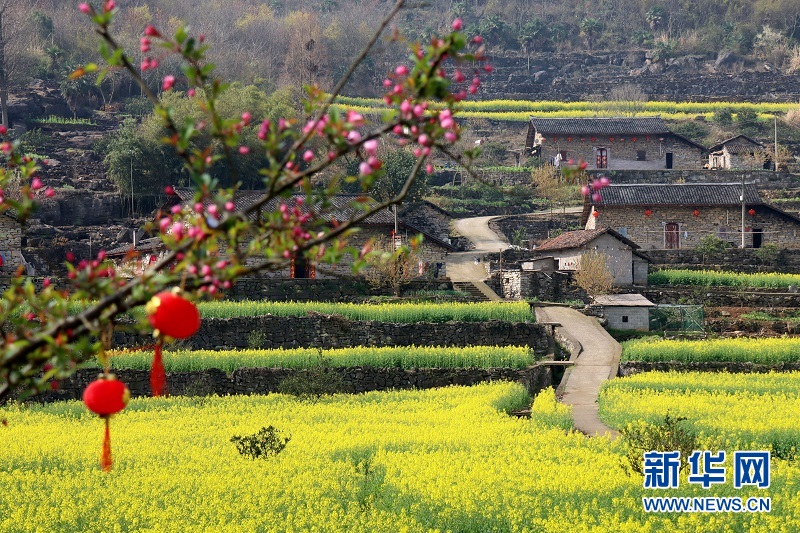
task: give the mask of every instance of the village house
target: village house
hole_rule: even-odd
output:
[[[709,159],[709,168],[714,170],[719,169],[729,170],[746,169],[772,169],[772,159],[765,149],[764,145],[744,135],[738,136],[728,139],[710,148]]]
[[[585,161],[590,169],[643,170],[678,169],[701,169],[707,162],[707,150],[704,146],[671,131],[660,117],[622,118],[546,118],[530,117],[525,145],[526,153],[539,156],[544,162],[551,162],[557,166],[566,161]]]
[[[389,209],[383,209],[370,215],[357,225],[358,232],[348,238],[348,244],[360,248],[371,239],[390,248],[392,243],[405,244],[413,237],[422,233],[423,241],[416,251],[419,275],[441,278],[446,276],[445,256],[454,250],[453,245],[424,230],[398,219],[397,224],[398,232],[394,235],[395,221],[394,213]],[[134,275],[139,274],[167,253],[159,237],[154,237],[108,251],[108,257],[125,264],[123,269]],[[346,255],[343,261],[337,264],[316,264],[303,257],[293,257],[286,269],[269,272],[266,276],[291,279],[310,278],[336,278],[352,276],[352,257]],[[357,195],[340,194],[329,197],[331,206],[314,214],[330,223],[336,221],[343,222],[354,218],[363,212],[354,204],[358,197],[360,206],[378,205],[374,199]],[[167,212],[176,204],[188,208],[194,204],[194,191],[187,188],[175,188],[160,211]],[[264,196],[264,191],[238,190],[234,198],[234,203],[238,211],[246,210]],[[295,206],[298,198],[306,199],[304,194],[294,194],[286,198],[274,198],[263,207],[264,213],[277,211],[281,202]],[[304,201],[299,207],[304,215],[314,208]],[[261,214],[255,213],[254,218]]]
[[[580,271],[580,261],[583,254],[591,250],[604,254],[607,258],[607,265],[613,277],[613,286],[646,285],[647,279],[649,259],[639,251],[639,246],[613,229],[607,228],[580,230],[567,232],[547,241],[536,248],[537,253],[552,257],[558,264],[558,271]]]
[[[763,201],[754,185],[744,185],[744,202],[741,198],[743,186],[739,183],[710,184],[613,184],[602,190],[601,199],[596,202],[589,196],[585,199],[582,223],[587,230],[609,226],[644,249],[670,249],[693,248],[706,236],[715,236],[737,247],[741,246],[743,228],[745,247],[757,248],[769,243],[785,248],[800,248],[800,218],[785,212]],[[744,224],[741,223],[744,204]]]
[[[598,295],[593,299],[592,306],[600,309],[602,315],[607,321],[607,327],[612,329],[621,330],[650,331],[649,310],[656,305],[639,294]]]

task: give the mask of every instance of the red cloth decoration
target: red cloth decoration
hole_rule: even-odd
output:
[[[112,376],[105,375],[88,385],[83,394],[83,400],[88,409],[105,419],[105,426],[101,457],[101,466],[104,471],[109,472],[113,464],[113,460],[111,452],[110,431],[109,421],[111,416],[123,410],[129,401],[130,393],[126,385]]]
[[[162,358],[162,340],[159,338],[154,350],[154,358],[151,366],[150,381],[152,395],[155,397],[160,396],[165,393],[166,376]]]
[[[755,216],[756,215],[756,211],[752,208],[748,210],[748,214],[751,216]]]
[[[700,211],[696,209],[693,211],[693,215],[696,217],[698,217],[700,215]]]
[[[652,210],[648,209],[645,210],[645,215],[649,217],[650,216],[652,215]]]

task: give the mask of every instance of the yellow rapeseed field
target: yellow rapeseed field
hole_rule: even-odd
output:
[[[795,463],[773,461],[772,514],[646,514],[641,510],[642,478],[629,477],[620,466],[624,453],[620,443],[569,432],[569,409],[556,403],[551,389],[537,397],[531,419],[510,418],[505,411],[524,406],[529,398],[519,384],[499,383],[469,387],[332,396],[315,403],[303,403],[282,395],[195,398],[137,399],[111,421],[115,469],[104,475],[98,464],[102,423],[77,402],[38,407],[0,409],[10,425],[0,428],[0,531],[343,531],[352,532],[439,531],[600,532],[745,531],[794,532],[800,530],[800,470]],[[239,455],[229,437],[251,434],[270,424],[292,437],[285,450],[274,458],[252,460]],[[731,490],[716,490],[714,495],[734,494]]]

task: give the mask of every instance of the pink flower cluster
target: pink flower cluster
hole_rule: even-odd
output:
[[[592,181],[587,185],[582,186],[581,191],[584,197],[591,195],[592,200],[595,202],[600,202],[602,198],[600,191],[604,188],[610,186],[610,180],[605,176],[604,176]]]

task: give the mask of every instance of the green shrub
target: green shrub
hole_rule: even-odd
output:
[[[275,427],[271,425],[267,427],[263,427],[256,433],[252,435],[240,436],[236,436],[231,437],[231,441],[235,444],[237,449],[241,455],[248,456],[254,460],[258,458],[267,458],[277,456],[286,446],[291,439],[290,436],[283,437]]]
[[[662,423],[652,424],[642,421],[629,424],[620,430],[627,446],[627,453],[626,457],[629,468],[634,472],[643,475],[643,454],[650,451],[680,451],[680,471],[687,466],[688,457],[699,447],[695,431],[681,427],[681,422],[685,421],[686,417],[672,417],[667,413]]]

